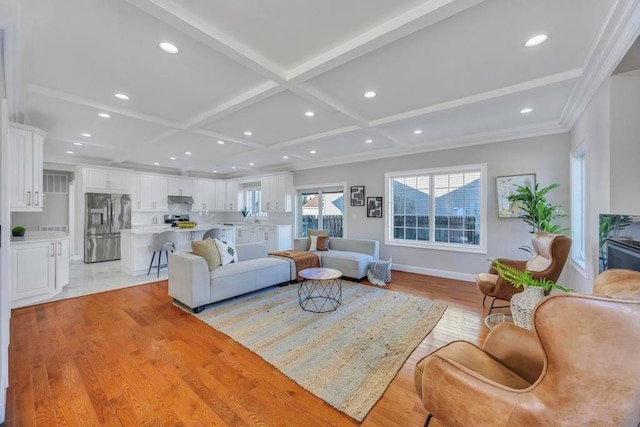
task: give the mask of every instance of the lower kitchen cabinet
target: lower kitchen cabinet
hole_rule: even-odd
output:
[[[12,307],[17,307],[45,300],[60,292],[65,285],[69,283],[69,236],[56,239],[32,241],[11,241],[11,295]]]
[[[292,225],[280,225],[276,226],[256,224],[254,227],[250,225],[239,227],[236,232],[236,240],[237,244],[245,243],[262,242],[266,243],[267,251],[269,252],[292,249]]]

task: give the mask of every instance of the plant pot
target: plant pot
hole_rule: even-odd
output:
[[[511,310],[514,322],[518,326],[530,330],[533,328],[532,315],[534,307],[545,297],[544,289],[540,287],[529,286],[525,288],[523,292],[513,295],[510,302]]]
[[[17,232],[13,232],[12,230],[12,236],[17,237],[23,237],[25,235],[25,231]]]

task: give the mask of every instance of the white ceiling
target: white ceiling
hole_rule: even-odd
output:
[[[634,39],[640,0],[396,0],[309,1],[209,0],[12,0],[15,5],[13,46],[8,59],[19,76],[8,79],[20,87],[9,92],[20,98],[13,102],[17,118],[48,132],[44,160],[55,164],[98,163],[149,169],[159,162],[157,170],[217,175],[227,177],[295,169],[567,131],[601,80],[611,71]],[[548,42],[529,49],[523,44],[532,34],[548,33]],[[178,55],[169,55],[158,48],[159,41],[170,41],[182,50]],[[114,97],[115,92],[127,93],[131,99],[125,102]],[[372,89],[379,95],[369,100],[362,95]],[[96,116],[99,111],[111,114],[110,120]],[[518,113],[527,106],[535,110],[528,115]]]

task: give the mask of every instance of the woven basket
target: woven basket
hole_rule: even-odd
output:
[[[511,310],[514,322],[517,326],[531,330],[533,326],[532,318],[533,308],[545,297],[543,288],[539,287],[525,287],[523,292],[513,295],[510,302]]]

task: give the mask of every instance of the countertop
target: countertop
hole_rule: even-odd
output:
[[[65,238],[69,237],[68,233],[63,232],[59,231],[27,231],[25,232],[25,236],[21,237],[15,237],[11,236],[11,244],[33,243],[35,242],[48,241]]]
[[[172,227],[169,225],[158,225],[136,226],[128,230],[121,230],[121,233],[142,235],[149,234],[154,234],[166,231],[175,231],[179,233],[195,231],[206,231],[214,228],[229,229],[233,229],[237,228],[237,226],[213,223],[202,223],[192,228],[186,228]]]

